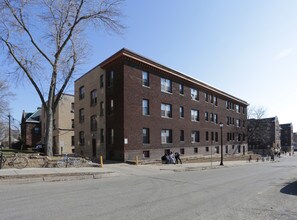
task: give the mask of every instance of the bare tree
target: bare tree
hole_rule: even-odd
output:
[[[9,58],[15,65],[15,71],[18,75],[22,74],[28,79],[35,89],[39,96],[45,111],[46,116],[45,131],[45,143],[47,151],[47,155],[52,156],[52,141],[53,119],[57,105],[61,97],[78,66],[82,63],[86,53],[86,44],[84,40],[84,33],[94,28],[99,28],[103,27],[107,30],[114,31],[120,33],[123,28],[119,21],[121,14],[119,8],[123,0],[2,0],[0,4],[0,12],[1,16],[0,27],[0,41]]]
[[[247,114],[248,119],[261,119],[265,116],[267,111],[266,110],[264,107],[260,106],[252,106],[248,108],[248,116]]]
[[[9,98],[13,96],[13,94],[9,91],[8,84],[6,81],[0,80],[0,116],[3,116],[3,114],[7,113],[8,109],[9,110],[8,106],[9,102]]]

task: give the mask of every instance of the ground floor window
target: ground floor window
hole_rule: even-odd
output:
[[[185,152],[184,148],[181,148],[180,150],[180,154],[183,155],[185,154]]]
[[[194,149],[194,153],[198,153],[198,148],[196,146]]]
[[[143,158],[145,159],[146,158],[150,158],[150,151],[143,151]]]

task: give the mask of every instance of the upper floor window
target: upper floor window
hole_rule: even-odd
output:
[[[84,109],[83,108],[79,110],[79,122],[82,123],[84,122]]]
[[[104,101],[100,102],[100,116],[103,116],[104,114],[104,102],[102,102]]]
[[[149,144],[150,142],[150,135],[149,128],[143,128],[142,132],[143,134],[143,144]]]
[[[218,100],[216,96],[213,96],[213,102],[217,107],[218,104]]]
[[[80,145],[84,145],[85,143],[84,131],[80,131],[79,134],[79,143]]]
[[[209,115],[208,112],[205,112],[205,121],[208,121],[209,116],[207,115]]]
[[[240,107],[237,103],[235,106],[237,114],[238,113],[240,113]]]
[[[236,119],[236,126],[239,127],[241,126],[241,122],[240,119]]]
[[[40,134],[40,130],[41,132],[40,127],[36,126],[35,128],[34,126],[34,133],[36,134]]]
[[[199,111],[197,110],[191,109],[191,121],[199,121]]]
[[[109,109],[108,107],[109,112],[108,110],[109,114],[113,114],[114,108],[114,101],[112,98],[109,103]]]
[[[74,113],[74,103],[71,103],[71,112]]]
[[[164,117],[168,118],[172,118],[172,108],[171,104],[166,104],[162,103],[161,106],[161,116]]]
[[[91,104],[90,102],[91,106],[95,106],[97,103],[97,90],[92,90],[90,95],[91,97],[90,96],[91,100]]]
[[[145,71],[142,71],[142,85],[145,86],[149,87],[149,73]]]
[[[114,71],[110,71],[110,73],[109,71],[107,75],[108,77],[107,83],[108,87],[112,87],[114,83]]]
[[[147,99],[143,99],[142,104],[142,114],[145,115],[149,115],[150,114],[149,107],[149,100]]]
[[[209,100],[209,96],[206,92],[205,94],[205,101],[208,102]]]
[[[91,123],[90,125],[91,131],[96,131],[97,129],[97,119],[96,115],[92,115],[94,116],[91,116],[90,124]]]
[[[82,86],[79,88],[79,98],[80,100],[84,98],[85,94],[85,88],[86,87]]]
[[[162,129],[161,132],[161,143],[163,144],[167,144],[172,143],[172,130],[170,129]]]
[[[172,84],[171,80],[165,79],[166,78],[161,78],[161,91],[164,92],[172,93]]]
[[[184,88],[183,84],[179,84],[179,93],[183,95],[184,93]]]
[[[180,117],[180,118],[184,118],[184,107],[182,106],[181,105],[179,109]]]
[[[191,88],[191,99],[194,100],[199,100],[199,95],[198,90],[194,89]]]
[[[100,88],[103,88],[104,86],[104,75],[102,75],[104,74],[100,75]]]
[[[110,133],[109,136],[110,134],[109,139],[110,144],[114,144],[114,129],[112,128],[110,128]]]
[[[183,142],[184,140],[184,130],[180,130],[180,141]]]
[[[74,125],[74,119],[71,119],[71,128],[74,128],[75,123]]]
[[[210,132],[206,131],[205,136],[205,140],[208,141],[209,141],[209,133]]]

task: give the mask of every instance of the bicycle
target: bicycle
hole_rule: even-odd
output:
[[[23,168],[27,167],[28,163],[28,159],[27,158],[23,156],[19,156],[18,154],[14,154],[16,155],[6,156],[2,155],[2,160],[0,162],[1,163],[1,167],[4,167],[6,163],[9,166],[19,169],[23,169]]]

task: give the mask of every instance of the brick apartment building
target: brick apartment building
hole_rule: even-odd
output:
[[[246,126],[247,120],[246,109],[248,105],[247,102],[181,73],[171,69],[126,49],[122,49],[98,65],[75,82],[75,141],[76,153],[95,158],[101,155],[106,159],[122,161],[133,160],[136,156],[140,158],[159,159],[165,152],[177,151],[186,156],[207,156],[211,154],[220,155],[220,122],[223,126],[223,154],[244,154],[247,150]]]
[[[248,122],[248,140],[249,150],[253,151],[254,153],[258,153],[264,155],[272,154],[278,152],[280,152],[281,148],[281,138],[280,127],[278,119],[278,117],[271,117],[273,118],[253,119],[249,119]]]
[[[30,113],[23,111],[22,115],[21,124],[21,136],[25,146],[32,147],[34,147],[41,142],[41,124],[40,120],[41,112],[41,108],[36,108],[38,109],[34,112],[30,112]]]
[[[291,152],[291,154],[294,150],[293,145],[293,127],[292,123],[287,123],[289,124],[280,124],[281,132],[281,150],[285,152]]]
[[[74,153],[74,95],[67,94],[63,94],[56,109],[53,121],[53,153],[57,155],[62,154],[70,154]],[[41,117],[42,125],[42,140],[46,139],[45,138],[45,124],[46,118],[45,113],[43,108],[42,111]]]

